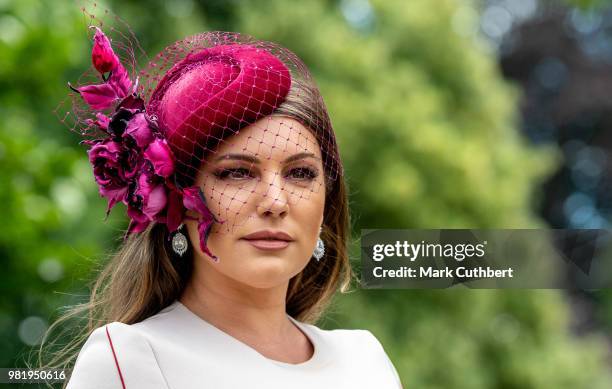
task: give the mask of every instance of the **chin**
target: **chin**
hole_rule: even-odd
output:
[[[259,276],[251,277],[242,281],[245,284],[252,288],[261,289],[269,289],[281,286],[286,285],[289,279],[289,276],[273,275],[271,274],[266,276]]]
[[[239,270],[244,283],[256,288],[269,288],[284,284],[293,276],[293,268],[289,267],[288,259],[280,257],[268,256],[262,256],[257,258],[253,258],[248,265],[242,266]]]

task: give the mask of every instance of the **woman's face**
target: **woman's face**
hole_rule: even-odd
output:
[[[276,116],[267,116],[220,143],[215,152],[210,154],[204,162],[195,183],[202,188],[209,209],[222,223],[214,223],[206,244],[211,252],[220,259],[216,264],[200,250],[197,221],[186,221],[191,243],[194,248],[194,267],[196,278],[201,271],[207,277],[221,277],[228,281],[236,281],[257,288],[266,288],[282,285],[304,268],[311,258],[323,220],[325,201],[325,183],[320,146],[311,131],[294,119]],[[292,239],[285,247],[264,248],[273,245],[245,239],[247,235],[264,230],[287,233]]]

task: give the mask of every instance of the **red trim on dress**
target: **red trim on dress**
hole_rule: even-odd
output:
[[[108,330],[108,326],[105,326],[107,336],[112,352],[116,366],[118,371],[122,386],[123,389],[127,389],[126,388],[122,374],[117,358],[115,352],[111,338]]]

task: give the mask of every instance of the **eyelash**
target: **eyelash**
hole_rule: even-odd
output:
[[[243,172],[250,173],[249,169],[242,167],[237,168],[223,168],[213,173],[217,178],[221,180],[225,180],[229,179],[228,176],[234,172]],[[311,181],[315,179],[318,175],[317,171],[308,167],[298,167],[293,169],[289,172],[298,171],[304,172],[306,177],[296,179],[299,181]],[[237,178],[234,180],[240,180],[245,177]]]

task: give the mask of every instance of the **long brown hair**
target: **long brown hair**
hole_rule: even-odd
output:
[[[130,324],[139,322],[155,314],[180,297],[191,275],[193,266],[193,254],[191,250],[179,261],[168,245],[166,225],[152,223],[144,232],[131,235],[105,265],[91,284],[91,294],[88,302],[72,306],[49,327],[39,348],[37,365],[41,368],[70,368],[82,344],[96,328],[114,321]],[[333,172],[326,172],[324,221],[321,237],[325,243],[325,257],[320,262],[312,261],[298,274],[290,280],[286,298],[286,312],[302,322],[315,323],[321,317],[338,288],[342,293],[348,293],[353,276],[348,255],[348,242],[350,238],[350,224],[346,184],[342,175],[330,180]],[[329,159],[328,153],[338,153],[330,122],[325,109],[315,109],[322,106],[322,100],[314,83],[295,79],[286,100],[272,113],[298,120],[313,132],[320,145],[329,145],[329,141],[334,142],[331,147],[322,147],[323,157]],[[43,348],[51,349],[55,344],[46,341],[50,334],[57,327],[63,329],[62,334],[69,333],[71,341],[54,354],[49,351],[43,354]],[[86,322],[69,329],[61,324],[76,318]],[[48,362],[43,362],[45,354],[49,355]]]

